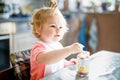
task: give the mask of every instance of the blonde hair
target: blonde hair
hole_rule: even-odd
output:
[[[34,15],[33,13],[32,19],[30,23],[30,25],[31,25],[33,30],[33,34],[38,38],[40,37],[40,33],[42,29],[44,27],[43,24],[47,21],[45,20],[51,16],[55,16],[57,13],[61,18],[63,23],[66,27],[65,31],[67,31],[68,30],[67,25],[67,23],[65,19],[64,18],[64,17],[57,7],[57,1],[55,0],[51,0],[49,4],[49,7],[43,7],[39,9],[35,10]]]

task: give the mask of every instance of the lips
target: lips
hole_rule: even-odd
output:
[[[55,37],[60,37],[60,35],[55,35]]]

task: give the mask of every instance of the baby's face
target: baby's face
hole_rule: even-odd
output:
[[[63,37],[65,32],[66,26],[63,22],[62,18],[61,17],[56,15],[57,16],[47,18],[47,19],[44,25],[43,26],[41,33],[40,32],[41,36],[40,39],[44,42],[48,43],[60,41]]]

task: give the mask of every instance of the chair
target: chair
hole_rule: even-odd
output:
[[[17,80],[30,80],[30,53],[31,49],[29,49],[27,50],[21,51],[13,53],[10,55],[10,59],[13,67],[15,76]]]

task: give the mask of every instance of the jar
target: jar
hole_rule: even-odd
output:
[[[89,54],[91,54],[87,51],[84,51],[84,52],[77,55],[77,59],[78,61],[76,65],[77,72],[76,76],[79,77],[81,77],[82,78],[87,76],[89,71]]]

